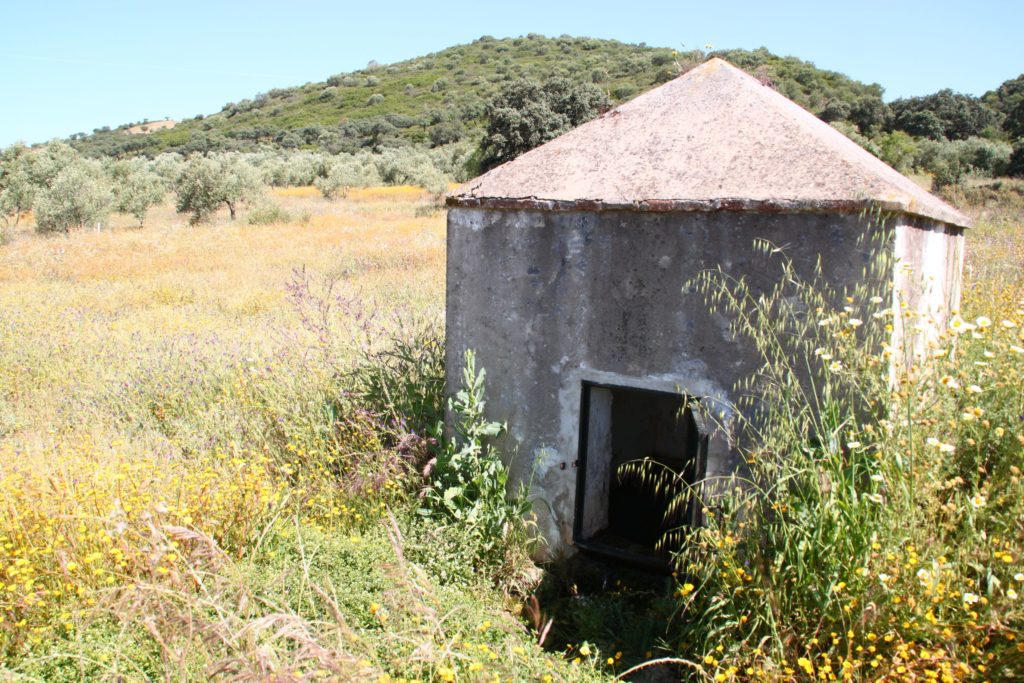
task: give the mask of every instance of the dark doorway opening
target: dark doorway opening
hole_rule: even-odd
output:
[[[584,383],[583,388],[574,535],[576,544],[585,550],[653,567],[668,567],[669,555],[658,543],[667,531],[681,526],[699,524],[698,497],[686,493],[704,477],[707,439],[695,398],[684,394],[590,383]],[[662,468],[679,476],[666,478],[658,488],[629,473],[627,464],[646,459],[653,461],[649,466],[654,473]],[[683,504],[669,505],[680,496],[688,496]]]

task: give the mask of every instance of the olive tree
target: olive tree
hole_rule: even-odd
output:
[[[165,187],[171,187],[174,183],[182,171],[184,166],[184,160],[180,154],[171,152],[166,152],[159,155],[155,158],[150,166],[151,170],[160,176],[163,180]]]
[[[150,208],[160,203],[166,194],[167,188],[163,178],[151,169],[147,163],[139,158],[115,163],[109,170],[114,181],[114,202],[117,211],[131,215],[138,220],[140,226],[144,225],[145,216]]]
[[[177,213],[190,213],[190,224],[195,225],[208,221],[220,206],[221,202],[220,180],[219,169],[211,159],[200,156],[193,156],[187,162],[174,184]]]
[[[67,232],[72,229],[101,223],[110,212],[112,195],[110,183],[99,163],[85,159],[73,148],[63,142],[54,141],[32,152],[22,146],[14,146],[0,153],[0,215],[5,223],[17,223],[23,213],[33,208],[35,212],[37,231],[44,233],[53,232]]]
[[[222,204],[228,208],[231,220],[236,218],[238,203],[257,198],[263,187],[262,179],[256,169],[244,159],[236,155],[227,155],[220,157],[193,156],[189,159],[175,183],[176,211],[190,214],[190,224],[195,225],[208,221]]]
[[[6,226],[10,225],[17,226],[22,215],[31,209],[37,191],[33,182],[31,165],[32,157],[23,145],[14,145],[0,152],[0,225]]]
[[[242,156],[236,155],[227,155],[219,159],[221,182],[221,198],[229,210],[231,220],[235,220],[237,207],[240,202],[251,201],[260,197],[266,184],[260,172]]]
[[[381,176],[376,166],[366,153],[358,156],[350,155],[336,159],[325,169],[325,174],[315,179],[313,184],[327,200],[345,196],[351,187],[365,187],[378,184],[382,181]]]
[[[448,177],[438,166],[433,157],[427,151],[408,148],[388,149],[372,157],[384,183],[394,185],[413,185],[421,187],[435,195],[440,195],[447,189]]]
[[[289,186],[306,186],[313,185],[318,177],[322,177],[328,173],[328,157],[317,153],[304,152],[300,153],[294,153],[280,160],[274,172],[274,176],[280,176],[275,179],[274,184]]]
[[[73,228],[80,228],[90,225],[99,225],[109,214],[112,202],[110,183],[97,162],[82,159],[78,159],[58,171],[48,186],[40,190],[35,202],[36,230],[41,233],[68,232]]]
[[[58,141],[52,141],[44,146],[38,153],[33,154],[30,167],[32,182],[40,189],[51,185],[60,171],[81,161],[82,157],[75,149],[65,143]]]

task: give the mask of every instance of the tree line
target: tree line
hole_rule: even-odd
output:
[[[176,211],[187,216],[192,225],[209,221],[217,211],[225,208],[233,221],[241,205],[263,206],[257,216],[281,217],[280,212],[267,207],[266,187],[316,186],[327,200],[343,197],[349,188],[382,185],[419,185],[436,196],[444,192],[451,178],[460,178],[473,148],[455,145],[443,150],[401,149],[338,155],[304,151],[243,153],[231,152],[184,155],[166,152],[152,159],[140,158],[98,160],[86,157],[64,142],[56,141],[32,148],[16,144],[0,151],[0,229],[15,228],[31,211],[37,233],[65,233],[75,229],[104,227],[112,212],[133,216],[142,227],[150,209],[164,201],[168,193],[173,193]]]

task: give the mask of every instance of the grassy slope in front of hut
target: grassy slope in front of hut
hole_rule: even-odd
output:
[[[262,226],[226,222],[189,229],[167,204],[154,211],[145,230],[117,216],[111,230],[50,238],[33,235],[30,218],[0,250],[0,671],[11,680],[347,678],[357,680],[589,680],[607,678],[648,657],[686,660],[679,670],[700,679],[862,679],[1005,680],[1020,669],[1024,582],[1021,399],[1024,311],[1019,183],[967,189],[979,223],[969,234],[965,293],[956,354],[943,354],[907,431],[878,424],[843,425],[840,452],[879,465],[870,495],[818,486],[832,461],[791,473],[794,485],[770,528],[724,518],[695,543],[703,563],[683,566],[667,586],[632,583],[617,575],[575,575],[551,567],[537,602],[506,593],[528,588],[531,571],[519,543],[506,543],[499,563],[482,561],[483,545],[442,520],[421,514],[421,442],[396,439],[402,424],[388,418],[389,405],[421,415],[436,407],[437,357],[443,294],[444,219],[423,192],[408,188],[354,189],[345,200],[327,202],[309,187],[273,191],[293,220]],[[866,524],[825,540],[814,536],[822,514],[848,515]],[[417,371],[421,381],[386,399],[360,380],[368,367],[387,385]],[[774,544],[775,554],[757,557],[748,532],[752,528]],[[837,332],[852,327],[850,311],[821,312]],[[862,323],[886,325],[867,311],[870,302],[853,301]],[[861,557],[842,550],[858,537],[867,543]],[[850,336],[838,335],[830,352],[849,349]],[[652,604],[662,618],[642,618]],[[542,649],[536,641],[552,618]]]

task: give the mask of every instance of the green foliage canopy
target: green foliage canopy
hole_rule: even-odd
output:
[[[98,162],[79,159],[58,170],[51,182],[39,192],[35,202],[36,225],[38,231],[44,233],[67,232],[71,229],[101,223],[109,214],[113,198],[107,181]]]
[[[999,112],[1004,116],[1003,129],[1011,140],[1024,137],[1024,73],[1015,78],[1005,81],[995,90],[985,94],[981,99],[985,104],[994,110]]]
[[[542,85],[536,81],[524,79],[511,83],[488,104],[486,112],[489,122],[483,148],[484,167],[489,168],[510,160],[546,142],[592,118],[609,106],[609,100],[602,90],[590,83],[575,83],[563,78],[555,78]]]
[[[999,114],[976,98],[945,89],[931,95],[896,100],[890,104],[893,114],[892,129],[901,130],[915,136],[936,139],[962,140],[974,136],[981,136],[987,129],[999,126]]]
[[[149,169],[146,163],[139,159],[118,161],[110,167],[110,173],[114,183],[113,188],[116,211],[131,215],[137,219],[142,227],[149,208],[161,202],[166,194],[167,189],[164,179],[157,173]]]
[[[177,196],[176,208],[178,213],[190,213],[190,223],[194,225],[208,221],[223,203],[229,210],[231,219],[235,220],[238,202],[255,199],[260,194],[263,184],[258,172],[247,161],[236,155],[231,155],[224,158],[193,156],[188,162],[175,183],[175,192]]]
[[[14,145],[0,152],[0,224],[5,225],[10,224],[17,225],[22,215],[32,208],[37,188],[33,183],[31,168],[32,157],[28,153],[27,148],[21,145]]]

